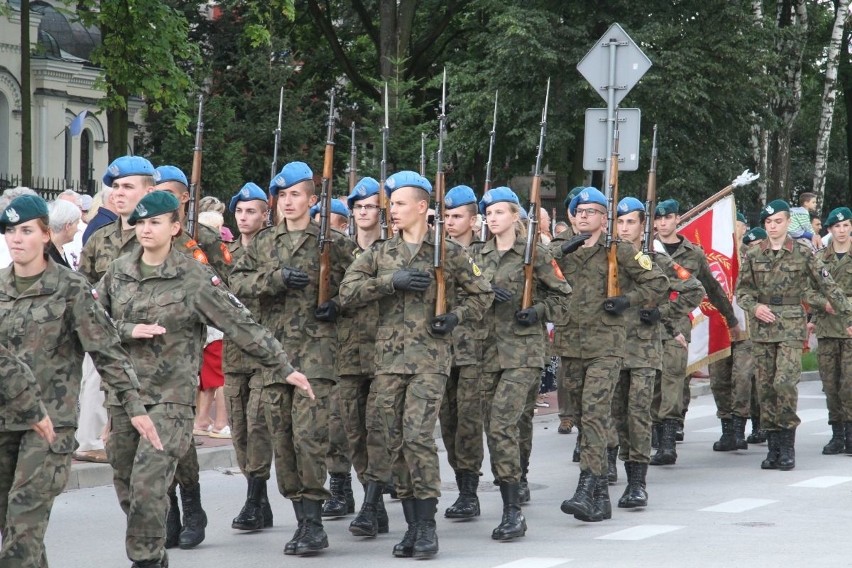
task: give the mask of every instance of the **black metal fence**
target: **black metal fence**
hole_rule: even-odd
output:
[[[79,180],[67,180],[63,178],[54,178],[37,176],[33,176],[30,183],[27,186],[35,191],[47,201],[55,199],[63,190],[70,189],[82,194],[94,195],[96,191],[96,186],[93,179],[83,183]],[[0,174],[0,192],[7,189],[21,186],[23,181],[22,176],[14,174]]]

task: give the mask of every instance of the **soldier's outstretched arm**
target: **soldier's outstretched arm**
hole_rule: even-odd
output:
[[[285,293],[288,287],[285,281],[285,275],[282,271],[282,267],[272,260],[268,252],[269,248],[275,246],[272,229],[267,229],[259,233],[250,243],[242,256],[235,264],[229,278],[228,284],[237,296],[248,298],[275,297]],[[303,273],[299,272],[295,277],[300,277]],[[308,284],[305,280],[303,287]]]
[[[709,300],[719,311],[726,319],[729,328],[733,328],[737,326],[738,322],[730,300],[719,282],[714,277],[707,261],[704,258],[696,275],[695,275],[701,283]]]
[[[756,283],[749,255],[747,251],[742,257],[738,279],[736,286],[736,296],[739,306],[747,313],[753,314],[758,304],[757,300],[758,292],[756,288]]]
[[[39,386],[29,367],[4,346],[0,344],[0,378],[0,402],[6,414],[6,423],[29,424],[43,437],[51,443],[55,438],[52,423],[43,404],[40,400],[41,394]]]
[[[665,298],[658,307],[663,319],[691,313],[701,302],[705,295],[705,291],[699,280],[690,274],[687,278],[682,280],[676,273],[671,260],[667,255],[660,253],[655,256],[655,261],[669,280],[669,287]],[[669,299],[671,291],[677,293],[675,300]]]
[[[348,268],[345,273],[339,289],[339,298],[343,307],[359,307],[378,300],[383,297],[394,293],[393,280],[393,272],[378,277],[374,248],[370,248],[359,255]]]
[[[850,325],[852,325],[852,303],[850,303],[845,293],[831,276],[829,271],[820,259],[812,255],[808,255],[808,272],[814,288],[819,291],[822,295],[832,307],[836,313],[845,314]],[[814,294],[806,294],[805,299],[809,301],[819,301],[819,297],[807,297]],[[823,310],[826,302],[821,303]]]
[[[570,287],[548,248],[540,244],[536,256],[536,264],[535,271],[537,283],[536,290],[536,302],[535,307],[540,321],[547,321],[559,325],[565,325],[568,320]]]

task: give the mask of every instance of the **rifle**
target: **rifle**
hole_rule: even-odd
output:
[[[426,159],[425,148],[426,134],[421,132],[421,144],[420,167],[420,175],[425,177],[426,173]]]
[[[385,184],[387,176],[387,150],[389,126],[388,87],[387,82],[385,82],[384,89],[384,123],[381,130],[382,140],[382,157],[380,165],[380,186],[379,195],[380,217],[380,239],[388,239],[388,202],[385,188]]]
[[[357,182],[356,178],[357,174],[357,149],[355,136],[356,128],[354,120],[351,126],[351,144],[350,153],[349,176],[349,193],[351,194]],[[348,234],[350,238],[354,240],[356,237],[356,229],[354,217],[354,209],[349,211],[348,227]]]
[[[434,265],[436,285],[435,316],[446,314],[446,294],[444,274],[445,243],[444,232],[443,204],[445,191],[443,165],[443,142],[446,130],[446,116],[445,112],[446,102],[446,68],[443,74],[441,111],[439,117],[439,125],[436,180],[434,188],[435,208],[434,231]]]
[[[274,179],[277,173],[277,166],[279,146],[280,144],[283,107],[284,87],[282,86],[280,90],[279,109],[277,125],[274,135],[274,146],[273,157],[271,165],[271,175],[270,180]],[[269,208],[267,216],[267,226],[271,226],[275,224],[276,216],[277,201],[278,197],[276,192],[275,196],[270,195],[269,200]]]
[[[552,238],[556,236],[556,227],[557,223],[556,218],[556,208],[554,207],[551,211],[550,235]]]
[[[618,280],[617,245],[613,237],[616,230],[616,210],[618,202],[618,172],[619,140],[618,115],[616,110],[609,180],[609,187],[607,191],[607,205],[608,223],[605,240],[605,246],[607,250],[607,273],[606,292],[608,299],[620,295],[620,288]]]
[[[741,187],[751,183],[759,178],[761,174],[755,174],[746,169],[732,181],[732,183],[680,216],[679,227],[687,223],[687,222],[709,208],[716,202],[731,194],[737,187]]]
[[[657,145],[657,125],[655,124],[653,130],[653,136],[651,160],[648,176],[646,202],[646,212],[642,252],[646,254],[653,251],[651,240],[652,238],[653,219],[655,214],[656,202],[656,172],[658,152]]]
[[[334,103],[334,91],[331,92],[327,125],[327,138],[323,166],[322,191],[320,199],[320,233],[318,242],[320,254],[320,261],[318,291],[318,307],[329,300],[330,273],[331,269],[330,263],[331,233],[330,217],[331,211],[334,141],[335,126]]]
[[[201,190],[202,142],[204,126],[203,121],[203,95],[198,94],[198,115],[192,166],[189,190],[190,197],[189,198],[187,216],[187,231],[193,240],[197,240],[198,232],[198,220],[197,222]]]
[[[496,138],[497,113],[498,107],[498,90],[495,90],[494,109],[493,115],[492,128],[489,134],[489,143],[488,160],[486,166],[486,174],[483,195],[491,189],[491,181],[493,151]],[[488,236],[488,228],[483,215],[482,224],[480,230],[480,240],[485,241]]]
[[[524,252],[524,284],[521,305],[521,309],[526,309],[532,306],[533,302],[534,278],[534,267],[539,235],[538,220],[540,205],[540,190],[543,155],[546,137],[547,113],[549,100],[550,78],[548,78],[545,102],[542,112],[540,136],[533,180],[530,191],[530,207],[528,216],[527,237]]]

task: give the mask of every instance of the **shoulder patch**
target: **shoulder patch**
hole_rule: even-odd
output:
[[[564,281],[566,280],[556,260],[555,259],[551,259],[550,263],[554,270],[554,272],[556,276],[560,281]]]
[[[209,264],[208,259],[206,255],[200,248],[196,248],[193,252],[193,258],[197,261],[205,265]]]
[[[644,270],[648,271],[652,270],[652,262],[650,258],[646,253],[639,252],[633,257]]]
[[[95,288],[91,288],[91,294],[94,299],[98,301],[99,297],[97,290]]]
[[[220,242],[219,244],[225,263],[229,265],[232,263],[232,256],[230,251],[224,242]]]
[[[221,280],[218,276],[214,275],[211,278],[211,282],[213,286],[218,286],[221,284]]]

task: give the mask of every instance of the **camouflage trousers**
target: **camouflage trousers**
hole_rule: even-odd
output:
[[[440,497],[440,472],[437,448],[434,438],[434,431],[445,387],[447,376],[442,374],[406,374],[402,375],[377,375],[372,384],[377,410],[383,422],[392,462],[393,480],[399,499],[427,499]]]
[[[198,460],[197,451],[194,444],[190,444],[186,452],[179,458],[171,485],[171,490],[178,486],[185,488],[193,488],[199,484],[200,476],[200,466]]]
[[[558,415],[560,419],[568,418],[575,422],[575,414],[576,402],[573,397],[572,392],[568,383],[565,379],[566,374],[564,365],[560,365],[557,380],[557,391]]]
[[[455,472],[466,472],[479,474],[484,457],[483,438],[483,394],[480,384],[480,374],[476,365],[467,365],[459,367],[452,367],[448,378],[439,416],[443,443],[446,449],[448,461]]]
[[[752,341],[748,340],[732,342],[731,351],[731,356],[714,362],[709,365],[710,383],[711,388],[717,408],[716,416],[720,419],[729,419],[735,416],[743,418],[749,418],[751,410],[752,378],[754,374],[754,362]]]
[[[665,339],[663,343],[662,371],[658,373],[655,382],[654,393],[652,405],[652,418],[654,423],[660,423],[667,419],[683,420],[683,398],[688,352],[683,346],[673,339]]]
[[[371,481],[386,484],[391,483],[391,458],[386,440],[383,420],[375,404],[375,393],[371,392],[372,377],[357,375],[345,375],[340,378],[339,389],[341,418],[348,443],[349,457],[361,483],[365,484]]]
[[[261,403],[261,379],[259,373],[225,373],[225,381],[224,392],[234,448],[238,465],[244,475],[266,480],[270,477],[273,450],[272,443]]]
[[[13,432],[0,432],[0,533],[2,537],[2,549],[0,553],[0,568],[47,568],[48,564],[44,544],[44,538],[54,500],[64,490],[69,478],[73,451],[76,446],[74,428],[56,428],[57,440],[51,446],[32,430]]]
[[[341,405],[339,389],[339,385],[335,384],[332,388],[329,403],[329,422],[328,426],[329,436],[329,443],[326,461],[327,469],[329,473],[340,474],[345,474],[350,472],[352,465],[349,456],[349,448],[347,436],[341,414]]]
[[[126,538],[125,543],[127,556],[134,562],[161,559],[164,549],[166,532],[165,523],[169,506],[167,491],[175,473],[178,461],[192,447],[192,431],[194,415],[192,407],[173,403],[163,403],[148,407],[148,414],[156,427],[164,448],[162,452],[154,449],[149,442],[139,435],[123,408],[114,406],[109,409],[110,432],[106,447],[109,461],[113,468],[114,487],[121,507],[127,518]]]
[[[326,458],[328,452],[330,399],[333,381],[326,379],[309,379],[315,395],[314,401],[302,390],[289,385],[277,383],[264,386],[261,394],[265,417],[271,436],[274,449],[275,468],[279,492],[286,498],[293,500],[307,499],[314,501],[324,501],[331,496],[324,486],[327,477]]]
[[[826,399],[829,423],[836,424],[852,421],[852,339],[819,338],[818,358],[819,370]]]
[[[620,460],[641,463],[649,463],[651,447],[651,408],[656,370],[652,368],[643,368],[621,369],[613,396],[612,405],[612,415],[619,448]],[[609,447],[615,447],[610,442]]]
[[[491,461],[491,469],[497,482],[519,482],[523,473],[521,463],[521,439],[520,426],[529,394],[533,387],[538,391],[540,368],[515,368],[482,373],[481,384],[482,416],[484,420],[484,428]]]
[[[526,476],[529,470],[529,462],[532,450],[533,420],[535,413],[535,404],[539,393],[541,382],[541,370],[539,370],[539,380],[531,383],[524,402],[523,412],[518,423],[521,473],[521,479],[526,481]]]
[[[753,342],[761,413],[761,426],[764,430],[773,431],[781,429],[795,429],[801,422],[796,413],[798,398],[797,386],[801,373],[802,341],[790,341],[773,343]]]
[[[566,367],[566,379],[569,385],[574,385],[580,390],[575,395],[579,401],[579,426],[582,430],[581,443],[581,470],[596,476],[604,475],[607,470],[606,450],[612,430],[612,397],[619,374],[622,361],[620,357],[607,356],[590,359],[563,358],[563,363]]]

